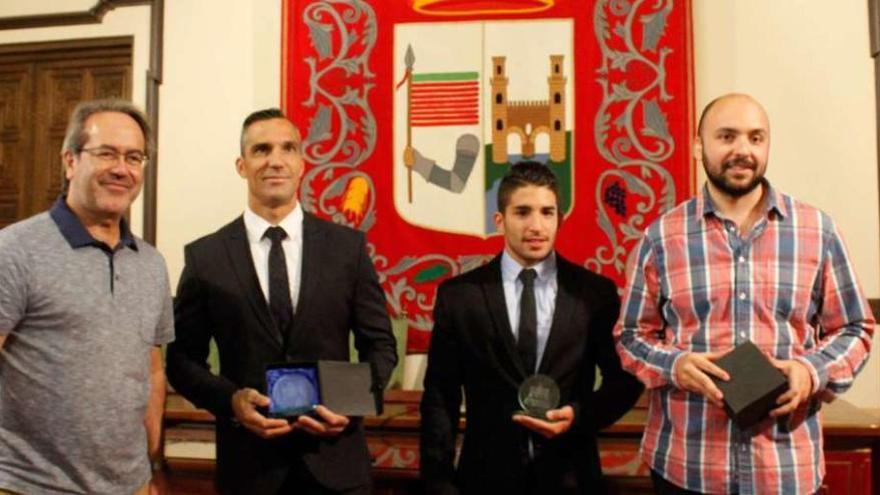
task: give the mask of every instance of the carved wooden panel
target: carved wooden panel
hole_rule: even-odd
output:
[[[76,104],[85,99],[116,97],[129,99],[131,94],[131,39],[126,39],[73,41],[62,43],[0,46],[0,227],[47,209],[61,193],[63,185],[60,153],[69,115]]]
[[[95,98],[120,98],[131,93],[130,72],[127,67],[114,66],[93,69],[91,73],[93,90],[93,94]]]
[[[28,188],[28,178],[22,163],[31,148],[32,130],[28,123],[32,111],[30,95],[31,91],[32,69],[28,65],[16,64],[0,67],[0,228],[26,216],[28,210],[25,196],[20,193]]]
[[[60,151],[68,117],[76,104],[87,97],[85,80],[87,76],[82,69],[72,69],[58,70],[46,64],[41,64],[37,69],[37,86],[41,94],[36,101],[35,143],[34,150],[35,155],[34,168],[33,209],[39,211],[51,205],[62,189],[61,184],[62,165],[60,158]]]

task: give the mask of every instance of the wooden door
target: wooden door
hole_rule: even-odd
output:
[[[112,97],[131,99],[132,37],[98,39],[0,46],[0,228],[48,209],[61,192],[63,184],[60,151],[70,113],[77,102],[88,99]]]

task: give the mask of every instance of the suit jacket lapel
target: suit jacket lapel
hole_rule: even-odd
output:
[[[294,316],[288,341],[288,347],[296,346],[304,331],[303,310],[307,307],[310,295],[316,292],[315,284],[319,282],[319,271],[326,261],[323,256],[322,244],[324,233],[315,217],[308,213],[304,212],[303,225],[303,237],[301,259],[301,265],[300,282],[299,293],[296,304]]]
[[[273,320],[258,280],[249,246],[243,218],[239,217],[231,226],[224,240],[228,255],[235,274],[244,295],[256,315],[262,329],[280,348],[282,345],[282,337]]]
[[[557,254],[557,292],[553,317],[547,343],[537,372],[548,375],[554,356],[569,351],[565,346],[565,334],[571,322],[571,314],[576,306],[577,282],[567,261]]]
[[[501,256],[499,255],[492,260],[487,266],[487,277],[483,283],[483,288],[491,318],[494,324],[495,333],[494,338],[496,348],[499,352],[499,357],[507,362],[508,367],[512,369],[519,381],[532,373],[526,373],[525,367],[516,348],[516,343],[513,336],[506,305],[501,274]]]

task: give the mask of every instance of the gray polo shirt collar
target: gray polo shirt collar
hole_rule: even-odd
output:
[[[49,212],[51,217],[70,246],[75,249],[83,247],[92,246],[111,251],[117,250],[126,246],[138,252],[137,244],[124,217],[120,219],[120,243],[115,248],[111,248],[104,243],[95,239],[86,229],[79,219],[66,203],[66,196],[62,195],[56,201]]]

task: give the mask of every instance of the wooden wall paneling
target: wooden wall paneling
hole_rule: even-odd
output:
[[[130,67],[126,66],[109,66],[94,68],[90,72],[93,94],[95,98],[118,98],[131,99],[131,86]]]
[[[31,104],[32,78],[33,68],[31,64],[16,64],[0,64],[0,228],[10,224],[23,216],[29,208],[27,195],[20,193],[29,187],[29,178],[23,158],[28,155],[32,145],[32,129],[24,123],[32,112]]]
[[[73,70],[54,71],[42,65],[36,68],[37,95],[35,99],[33,162],[33,183],[32,192],[34,199],[33,211],[41,211],[51,205],[61,192],[61,183],[62,165],[60,157],[61,144],[66,127],[67,119],[74,106],[86,95],[84,76],[83,71]]]

